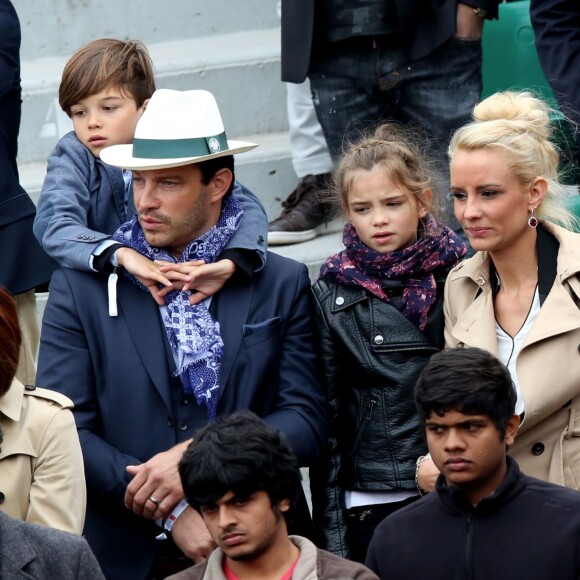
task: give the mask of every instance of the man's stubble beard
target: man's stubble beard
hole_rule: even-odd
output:
[[[166,248],[170,251],[179,246],[180,250],[179,253],[192,242],[197,239],[207,231],[206,225],[208,217],[208,206],[207,201],[208,195],[207,190],[204,186],[200,191],[195,203],[190,209],[187,215],[171,218],[160,212],[144,212],[138,216],[145,215],[150,216],[164,224],[168,227],[168,231],[164,233],[144,232],[144,234],[148,244],[153,247]]]

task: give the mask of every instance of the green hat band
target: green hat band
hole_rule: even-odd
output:
[[[145,139],[135,138],[133,141],[133,158],[156,159],[168,159],[179,158],[198,157],[215,154],[229,149],[225,132],[215,136],[185,139]]]

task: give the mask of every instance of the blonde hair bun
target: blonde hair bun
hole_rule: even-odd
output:
[[[496,122],[511,131],[531,134],[540,139],[548,139],[551,133],[550,126],[550,108],[540,99],[527,92],[515,92],[507,91],[493,94],[474,107],[473,117],[476,122]]]

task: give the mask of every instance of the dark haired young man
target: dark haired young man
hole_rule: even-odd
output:
[[[377,528],[369,547],[366,564],[383,579],[397,580],[473,578],[480,580],[510,580],[517,577],[532,580],[577,580],[580,576],[580,493],[532,478],[522,474],[514,460],[506,456],[507,447],[512,444],[521,419],[515,413],[515,391],[508,371],[494,356],[480,349],[448,349],[433,356],[424,369],[416,386],[415,398],[426,432],[427,442],[432,459],[441,473],[437,481],[436,492],[386,518]]]
[[[185,495],[190,505],[200,512],[212,538],[218,547],[206,561],[171,577],[174,580],[254,580],[258,579],[289,580],[333,580],[344,579],[371,580],[377,577],[363,566],[318,549],[308,539],[297,536],[288,536],[286,520],[290,518],[300,485],[300,474],[296,458],[282,436],[249,411],[242,411],[208,425],[195,435],[193,442],[184,453],[179,469]]]

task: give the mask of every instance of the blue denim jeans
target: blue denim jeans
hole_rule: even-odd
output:
[[[481,42],[451,39],[427,57],[414,61],[409,60],[398,46],[377,46],[371,38],[360,38],[332,44],[324,55],[314,60],[310,77],[313,99],[332,157],[336,160],[341,153],[344,138],[353,139],[381,121],[393,120],[407,124],[414,124],[427,129],[428,133],[440,141],[442,147],[446,147],[452,132],[468,121],[473,107],[481,95]]]
[[[482,54],[480,41],[451,39],[428,56],[415,61],[409,60],[398,46],[382,46],[371,38],[358,38],[328,45],[328,50],[315,59],[309,76],[315,108],[333,159],[338,160],[344,143],[356,139],[382,121],[394,121],[415,127],[421,132],[420,139],[433,162],[439,167],[435,179],[444,220],[455,229],[459,227],[446,201],[448,192],[448,173],[446,151],[450,137],[455,130],[470,120],[472,108],[480,98],[482,86],[481,75]]]

